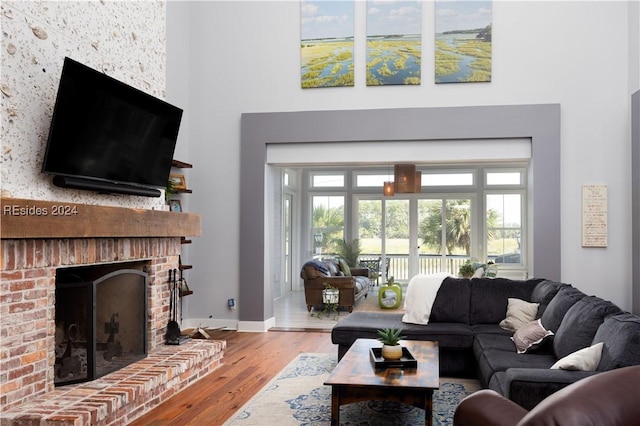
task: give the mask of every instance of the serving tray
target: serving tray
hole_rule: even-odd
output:
[[[403,355],[399,360],[385,360],[381,354],[382,348],[378,347],[370,348],[370,359],[372,364],[375,369],[396,368],[417,368],[417,361],[414,357],[406,347],[402,347]]]

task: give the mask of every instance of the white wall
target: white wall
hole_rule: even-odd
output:
[[[426,2],[423,9],[423,73],[421,86],[365,87],[365,2],[356,1],[356,82],[353,88],[300,89],[299,56],[299,1],[222,2],[173,3],[169,9],[170,19],[175,8],[189,9],[189,19],[169,26],[168,40],[186,31],[189,35],[189,147],[187,160],[194,163],[190,186],[195,190],[190,200],[190,210],[203,214],[203,237],[193,241],[189,262],[194,264],[189,284],[197,293],[185,301],[185,317],[199,321],[211,318],[231,324],[238,314],[225,308],[227,298],[237,296],[239,267],[251,268],[251,259],[243,258],[239,241],[239,166],[240,114],[245,112],[494,105],[560,103],[562,108],[562,281],[571,283],[587,293],[609,299],[630,310],[630,224],[629,103],[632,66],[629,57],[632,38],[628,29],[630,5],[625,2],[596,1],[574,2],[494,2],[492,83],[434,85],[433,80],[433,3]],[[607,184],[609,189],[609,246],[605,249],[581,248],[581,184]],[[169,68],[176,66],[168,54]]]

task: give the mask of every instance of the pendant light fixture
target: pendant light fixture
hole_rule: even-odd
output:
[[[422,184],[421,183],[421,179],[422,175],[420,171],[416,171],[416,166],[412,164],[394,164],[394,181],[385,181],[383,185],[383,194],[386,196],[392,196],[396,193],[421,193]]]
[[[411,164],[394,164],[394,170],[395,192],[398,193],[413,193],[415,190],[415,178],[416,176],[415,165]]]
[[[394,182],[390,181],[385,181],[383,187],[383,194],[386,196],[393,196],[395,193]]]
[[[395,186],[393,181],[388,180],[383,183],[383,192],[384,196],[393,196],[395,193]],[[389,170],[388,178],[390,178],[390,167]]]

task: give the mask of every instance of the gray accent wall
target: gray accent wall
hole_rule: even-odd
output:
[[[241,263],[239,274],[240,322],[263,322],[273,317],[273,308],[268,249],[265,244],[268,220],[274,214],[266,209],[269,204],[265,200],[270,172],[266,162],[267,145],[271,143],[300,143],[394,141],[416,141],[472,139],[476,140],[502,138],[530,138],[532,143],[530,198],[533,202],[533,218],[530,218],[529,229],[533,236],[533,276],[559,281],[561,277],[561,197],[560,193],[561,113],[559,104],[532,105],[346,110],[260,113],[244,113],[241,118],[240,225],[240,259],[251,259]]]
[[[636,91],[632,96],[631,119],[631,127],[632,163],[631,167],[632,175],[632,270],[632,312],[637,315],[640,315],[640,91]]]

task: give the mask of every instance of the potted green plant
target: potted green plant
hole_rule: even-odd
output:
[[[358,259],[362,251],[360,244],[359,239],[353,239],[350,243],[343,239],[335,239],[334,243],[336,246],[336,253],[345,260],[350,267],[357,267]]]
[[[468,278],[472,277],[475,272],[475,269],[472,263],[468,260],[465,263],[460,266],[459,271],[459,275],[463,277],[464,278]]]
[[[398,342],[406,337],[401,335],[401,329],[387,328],[377,331],[379,341],[383,344],[381,352],[382,356],[385,360],[397,360],[401,358],[403,353],[402,347]]]
[[[170,178],[167,183],[167,185],[165,189],[165,201],[167,205],[169,204],[170,196],[176,192],[174,183]]]

